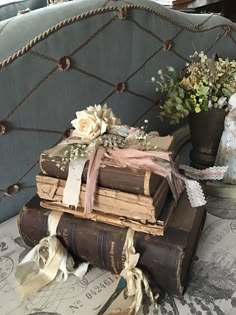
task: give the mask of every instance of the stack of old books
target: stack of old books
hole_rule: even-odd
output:
[[[82,175],[82,182],[78,208],[63,203],[63,195],[68,175],[69,163],[63,164],[61,157],[54,156],[50,153],[56,149],[52,148],[43,152],[40,157],[40,165],[42,173],[36,176],[37,192],[41,200],[42,207],[50,209],[69,213],[81,218],[89,219],[121,227],[130,227],[136,231],[145,232],[154,235],[163,235],[168,225],[176,207],[176,203],[172,196],[167,179],[153,173],[139,169],[133,170],[127,167],[119,167],[103,164],[100,166],[92,214],[84,212],[87,172],[88,170],[88,161],[85,165]]]
[[[184,191],[177,202],[174,198],[167,179],[148,170],[143,169],[117,166],[102,160],[99,168],[92,212],[88,213],[84,212],[87,183],[88,161],[83,168],[81,179],[82,183],[77,207],[63,203],[63,196],[70,170],[70,161],[57,154],[63,145],[61,143],[54,147],[43,151],[40,157],[41,173],[36,177],[37,195],[22,210],[19,217],[19,230],[26,243],[32,247],[44,237],[48,235],[48,218],[51,211],[63,212],[56,230],[57,236],[74,257],[82,257],[93,265],[119,274],[123,268],[123,257],[122,253],[126,237],[127,228],[131,228],[136,232],[134,237],[135,249],[140,253],[139,266],[145,269],[157,286],[171,293],[181,294],[185,286],[189,269],[204,217],[204,208],[192,208]],[[172,137],[163,137],[166,149],[174,151],[186,140],[186,129],[181,129]]]

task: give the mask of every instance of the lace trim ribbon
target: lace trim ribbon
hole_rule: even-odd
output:
[[[181,165],[180,164],[179,169],[184,171],[185,176],[179,175],[181,174],[177,173],[174,174],[184,182],[189,201],[192,207],[198,207],[206,204],[206,199],[202,190],[201,185],[195,180],[219,180],[223,179],[224,175],[227,170],[228,166],[218,167],[210,167],[203,170],[196,169],[191,167],[187,165]],[[186,178],[188,177],[192,179],[190,179]]]
[[[15,276],[20,285],[20,290],[24,298],[28,297],[50,283],[52,280],[63,281],[67,280],[69,274],[73,274],[81,279],[87,271],[89,263],[81,263],[78,268],[74,269],[73,267],[74,263],[73,259],[68,253],[56,236],[56,230],[62,214],[57,212],[51,212],[48,218],[48,229],[50,236],[43,238],[23,259],[16,268]],[[71,267],[69,271],[69,263]]]
[[[198,207],[202,206],[206,204],[206,200],[200,184],[197,181],[193,180],[185,179],[184,182],[188,198],[192,207]]]
[[[223,179],[224,175],[226,172],[228,168],[228,166],[217,166],[211,167],[201,170],[193,168],[187,165],[181,165],[180,164],[179,169],[184,171],[185,176],[189,177],[196,180],[219,180]]]

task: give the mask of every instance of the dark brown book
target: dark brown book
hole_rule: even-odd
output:
[[[99,172],[97,184],[98,186],[115,190],[119,190],[125,192],[149,196],[153,196],[156,190],[159,186],[162,180],[162,177],[148,171],[140,170],[135,170],[125,167],[116,167],[104,164],[102,164]],[[67,179],[68,173],[68,168],[69,164],[62,161],[62,157],[55,155],[58,147],[62,151],[59,143],[58,145],[50,149],[43,151],[40,157],[40,164],[41,172],[45,175],[61,179]],[[162,147],[166,149],[170,149],[174,157],[181,146],[189,140],[189,130],[187,126],[184,126],[175,131],[172,137],[169,136],[162,138]],[[87,161],[82,176],[82,183],[86,183],[87,177],[88,163]]]
[[[147,272],[152,280],[162,289],[173,294],[182,294],[186,285],[192,259],[198,243],[199,236],[204,219],[204,208],[192,208],[189,203],[186,194],[183,194],[180,199],[174,215],[166,234],[162,237],[149,235],[139,232],[135,232],[135,250],[140,253],[138,266]],[[127,229],[85,219],[81,219],[69,214],[64,213],[61,218],[57,230],[58,237],[61,241],[75,257],[79,257],[88,261],[93,265],[115,273],[120,273],[123,267],[124,259],[122,253],[126,235]],[[36,244],[44,237],[48,235],[48,229],[47,224],[50,211],[40,207],[40,199],[35,197],[24,207],[20,213],[18,221],[19,231],[27,245],[32,246]]]
[[[162,179],[160,176],[145,170],[134,170],[127,167],[115,167],[104,164],[102,164],[99,173],[97,182],[98,186],[131,193],[152,196],[159,185]],[[69,163],[62,163],[62,157],[58,156],[54,156],[50,155],[50,149],[42,152],[40,156],[40,167],[43,174],[48,176],[57,178],[62,179],[67,179],[68,173],[68,169]],[[88,161],[85,166],[84,170],[82,174],[82,182],[86,184],[87,178],[88,165]]]

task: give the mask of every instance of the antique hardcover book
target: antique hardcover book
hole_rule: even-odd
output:
[[[83,208],[72,209],[72,208],[66,206],[60,202],[43,200],[41,198],[40,205],[44,208],[56,211],[64,212],[72,214],[80,218],[84,218],[120,227],[131,227],[134,231],[147,233],[149,234],[163,236],[173,216],[176,207],[176,203],[172,196],[171,192],[169,192],[166,200],[164,200],[164,204],[160,213],[160,214],[154,223],[147,223],[143,224],[142,222],[134,220],[129,218],[116,215],[109,213],[105,213],[95,210],[90,214],[85,213]]]
[[[162,180],[160,176],[145,170],[136,170],[125,167],[116,167],[102,163],[98,177],[97,186],[103,187],[121,191],[131,193],[149,196],[153,196],[156,190],[159,186]],[[67,179],[69,163],[67,162],[63,162],[63,158],[54,154],[60,146],[59,144],[50,149],[44,150],[40,156],[40,166],[42,174],[52,177],[63,179]],[[173,156],[175,156],[181,146],[189,140],[189,130],[187,126],[183,126],[173,133],[171,137],[167,136],[162,138],[162,147],[173,152]],[[88,163],[87,161],[82,176],[82,182],[86,184],[87,177]]]
[[[95,197],[93,209],[99,212],[116,215],[120,217],[124,217],[143,222],[155,223],[162,209],[170,189],[166,179],[162,179],[160,184],[153,197],[128,193],[117,190],[107,189],[108,188],[97,187]],[[43,175],[37,175],[36,180],[37,192],[40,198],[50,201],[54,201],[62,204],[64,188],[65,188],[66,180],[59,179]],[[84,208],[86,185],[82,184],[79,200],[79,207]]]
[[[98,186],[122,191],[132,193],[150,196],[152,196],[156,189],[160,183],[162,178],[160,176],[145,170],[134,170],[127,167],[114,167],[106,164],[102,164],[99,173],[97,182]],[[50,156],[50,150],[45,150],[40,156],[40,164],[41,172],[46,175],[57,178],[63,179],[67,179],[68,171],[69,163],[62,164],[62,157],[58,156]],[[85,166],[84,170],[82,174],[82,182],[86,184],[88,167],[88,161]]]
[[[192,208],[189,203],[186,194],[182,194],[175,212],[165,236],[155,236],[149,235],[139,232],[135,232],[135,250],[140,253],[138,266],[146,271],[150,278],[160,288],[170,293],[177,294],[182,294],[186,285],[191,262],[197,245],[200,232],[204,219],[204,208]],[[58,223],[57,232],[58,237],[61,241],[75,257],[89,261],[94,266],[116,273],[120,273],[123,268],[124,259],[123,254],[123,248],[126,236],[127,229],[113,226],[112,225],[85,219],[81,219],[65,212]],[[44,237],[48,235],[48,217],[51,211],[40,207],[40,199],[36,196],[24,207],[20,213],[18,220],[19,230],[23,238],[27,245],[32,246],[36,244]]]

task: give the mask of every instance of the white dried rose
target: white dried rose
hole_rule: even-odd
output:
[[[121,124],[120,119],[117,118],[112,111],[112,109],[110,108],[108,108],[107,104],[106,104],[102,106],[99,104],[100,105],[96,105],[87,107],[87,111],[91,113],[96,113],[98,117],[106,122],[107,126],[108,129],[112,128],[112,126]]]
[[[76,112],[77,118],[71,122],[74,128],[73,135],[74,136],[81,138],[81,142],[86,143],[90,142],[96,138],[104,134],[106,131],[111,129],[115,125],[120,124],[120,120],[116,118],[111,109],[105,104],[104,106],[99,105],[91,106],[87,107],[87,109],[82,111]]]
[[[83,143],[88,143],[90,142],[99,136],[105,133],[107,129],[107,125],[105,121],[99,118],[96,113],[89,112],[85,110],[84,111],[80,111],[76,113],[76,119],[75,119],[71,122],[72,126],[76,129],[73,132],[73,136],[79,137]]]

